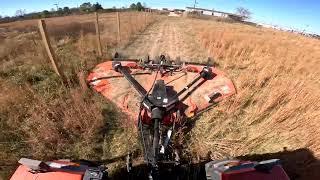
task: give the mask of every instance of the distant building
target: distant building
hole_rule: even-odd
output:
[[[183,15],[179,12],[171,11],[170,12],[168,16],[175,17],[180,17]]]
[[[173,9],[174,12],[176,12],[182,13],[186,10],[182,9]]]
[[[217,17],[230,18],[238,21],[242,21],[244,18],[245,17],[236,14],[225,12],[213,10],[205,9],[201,8],[187,7],[186,6],[186,11],[189,13],[196,13],[202,15],[209,15]]]

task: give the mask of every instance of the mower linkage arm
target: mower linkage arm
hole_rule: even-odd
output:
[[[121,73],[137,91],[142,98],[144,98],[143,101],[143,106],[145,107],[151,112],[154,105],[153,104],[148,98],[148,92],[142,87],[140,83],[136,81],[136,80],[121,64],[121,62],[117,61],[113,61],[112,65],[114,70],[117,72]],[[213,74],[212,73],[212,69],[209,67],[204,67],[203,69],[195,79],[186,86],[179,92],[176,94],[172,101],[168,103],[163,107],[166,111],[170,111],[174,106],[174,104],[178,102],[178,98],[186,91],[190,88],[201,79],[207,80],[211,78],[212,78]]]
[[[211,68],[206,66],[206,67],[203,68],[203,69],[196,78],[184,87],[181,91],[176,94],[176,97],[179,98],[183,93],[189,89],[196,83],[201,79],[207,80],[213,77],[214,76],[212,72],[212,69]],[[169,105],[171,104],[170,102]],[[184,98],[186,98],[185,96]]]
[[[117,61],[113,61],[113,69],[117,72],[121,73],[129,82],[135,89],[143,99],[143,103],[142,103],[144,107],[146,107],[150,112],[152,109],[152,103],[148,100],[147,95],[148,92],[142,87],[140,83],[136,81],[136,80],[121,64],[121,62]]]
[[[112,65],[114,70],[117,72],[121,73],[130,83],[138,92],[141,97],[145,97],[147,95],[147,91],[141,86],[141,84],[136,81],[128,71],[124,68],[123,67],[121,64],[121,62],[117,61],[113,61]]]

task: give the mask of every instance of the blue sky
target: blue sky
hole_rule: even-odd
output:
[[[253,13],[252,18],[255,21],[263,23],[277,25],[288,28],[294,28],[300,30],[304,30],[320,34],[320,0],[197,0],[198,2],[197,7],[212,9],[230,12],[234,12],[237,7],[241,6],[249,9]],[[60,7],[68,6],[71,7],[75,7],[85,2],[89,1],[93,3],[98,2],[104,6],[102,7],[110,7],[117,6],[115,7],[129,6],[132,2],[136,2],[136,0],[92,0],[94,1],[86,0],[70,0],[66,1],[60,0],[0,0],[0,13],[2,16],[7,15],[11,16],[14,15],[17,9],[24,9],[28,12],[47,10],[55,8],[54,4],[58,3]],[[141,0],[141,2],[145,2],[149,7],[162,8],[162,7],[183,8],[187,6],[193,6],[194,0]]]

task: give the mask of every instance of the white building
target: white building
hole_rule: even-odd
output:
[[[197,14],[204,15],[209,15],[218,17],[229,18],[236,20],[242,20],[243,18],[244,17],[236,14],[224,12],[213,10],[205,9],[201,8],[187,7],[186,8],[186,12],[190,13],[194,13],[196,12]]]

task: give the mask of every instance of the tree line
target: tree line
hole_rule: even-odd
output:
[[[100,3],[96,2],[97,3],[84,2],[78,7],[74,7],[70,8],[66,6],[67,7],[61,7],[53,8],[49,11],[50,10],[44,10],[40,12],[34,12],[28,13],[24,10],[20,9],[16,11],[15,15],[10,17],[8,16],[2,17],[0,14],[0,23],[10,22],[18,20],[33,19],[46,18],[64,16],[70,15],[85,14],[95,12],[113,12],[121,10],[122,11],[141,11],[145,10],[146,6],[144,3],[144,5],[139,2],[135,3],[133,3],[128,7],[123,7],[119,9],[115,7],[109,8],[104,8]]]

